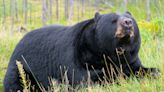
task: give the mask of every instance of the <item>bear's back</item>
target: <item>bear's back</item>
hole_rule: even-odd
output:
[[[36,72],[37,71],[36,66],[43,66],[37,69],[43,69],[41,68],[47,66],[48,62],[52,61],[52,57],[56,57],[57,55],[53,54],[56,52],[57,53],[59,47],[57,47],[57,43],[58,45],[60,41],[61,43],[61,38],[64,37],[65,33],[65,31],[69,28],[65,26],[55,25],[49,25],[51,26],[46,26],[32,31],[26,34],[18,44],[15,49],[10,59],[10,62],[14,63],[16,60],[20,61],[24,64],[22,56],[23,56],[31,67],[31,68],[35,68]],[[51,58],[51,60],[48,60],[48,58]],[[26,66],[25,64],[25,68],[27,68]]]

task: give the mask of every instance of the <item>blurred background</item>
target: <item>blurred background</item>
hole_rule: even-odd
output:
[[[152,22],[156,22],[160,23],[164,21],[163,17],[164,13],[162,10],[164,10],[163,3],[164,5],[164,0],[1,0],[0,3],[0,20],[1,26],[6,27],[3,25],[10,25],[11,27],[11,31],[17,30],[19,27],[25,30],[30,30],[44,25],[51,24],[59,24],[70,25],[86,19],[91,18],[93,17],[96,11],[99,11],[101,14],[113,12],[119,12],[121,13],[127,11],[131,12],[135,19],[139,22],[143,22],[144,19],[144,23],[147,21]],[[148,25],[150,23],[146,24],[144,25]],[[21,31],[23,30],[18,30]]]
[[[160,68],[162,75],[164,71],[164,42],[164,0],[0,0],[0,92],[3,87],[3,80],[7,67],[10,57],[16,45],[23,36],[28,32],[34,29],[51,24],[72,25],[84,20],[94,17],[95,12],[99,12],[102,14],[113,12],[123,13],[128,10],[136,20],[139,26],[142,39],[142,43],[140,51],[140,56],[143,64],[148,67],[156,67]],[[122,92],[133,91],[133,89],[136,89],[136,92],[164,92],[164,78],[163,76],[159,79],[154,81],[147,79],[143,84],[137,81],[127,82],[126,85],[123,81],[123,87],[118,86],[114,84],[110,87],[111,92],[115,92],[115,91],[119,92],[121,90]],[[96,92],[101,92],[108,91],[99,86]]]

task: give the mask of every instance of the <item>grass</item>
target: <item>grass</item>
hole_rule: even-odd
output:
[[[142,80],[138,80],[134,78],[130,78],[129,80],[123,80],[123,79],[119,81],[119,84],[116,83],[103,85],[96,84],[92,86],[85,88],[81,88],[75,91],[82,92],[134,92],[164,92],[164,39],[164,14],[162,5],[164,5],[164,4],[163,0],[159,1],[159,7],[158,11],[152,1],[151,6],[151,17],[152,21],[149,23],[154,23],[158,25],[157,29],[149,29],[152,28],[156,28],[156,25],[152,24],[148,24],[147,22],[143,22],[146,24],[141,24],[139,23],[146,20],[145,1],[141,0],[137,0],[137,6],[133,4],[128,4],[128,9],[132,14],[139,24],[142,41],[141,48],[139,54],[139,55],[144,66],[149,67],[157,67],[161,70],[161,75],[158,79],[144,78]],[[21,26],[26,26],[29,32],[29,30],[37,28],[42,26],[41,20],[40,19],[41,15],[41,11],[38,11],[39,9],[41,10],[41,4],[39,0],[33,1],[34,0],[29,0],[29,2],[34,8],[32,9],[32,13],[33,17],[31,23],[29,19],[26,25],[22,22],[24,22],[21,10],[20,8],[19,13],[20,20],[14,22],[14,26],[12,28],[11,23],[11,18],[9,10],[9,5],[5,6],[7,7],[7,15],[6,19],[5,24],[2,24],[3,17],[4,16],[0,14],[0,64],[0,91],[2,90],[3,86],[3,81],[4,77],[10,57],[16,45],[19,41],[26,33],[21,33],[17,32],[18,27]],[[90,18],[94,15],[93,11],[95,11],[91,4],[91,6],[86,7],[85,15],[84,17],[80,16],[80,20],[77,19],[78,11],[76,8],[75,11],[73,19],[71,20],[71,24],[77,23],[79,21]],[[70,24],[70,21],[66,21],[64,18],[64,10],[65,9],[61,8],[60,16],[61,18],[57,21],[53,18],[52,20],[48,20],[46,24],[53,24],[51,23],[58,24],[62,24],[66,25]],[[105,13],[113,11],[120,11],[120,12],[124,11],[122,7],[119,7],[118,2],[119,4],[119,0],[116,0],[117,5],[110,8],[108,6],[108,9],[103,7],[106,6],[102,4],[100,8],[104,8],[101,12],[101,13]],[[54,88],[59,91],[59,90],[63,92],[65,91],[64,86],[60,85],[55,85]],[[2,12],[3,7],[0,7],[0,12],[1,10]],[[147,27],[147,25],[150,25],[151,27]],[[0,0],[0,6],[2,4]],[[9,1],[5,2],[9,4]],[[19,3],[19,4],[21,8],[21,3]],[[35,6],[36,3],[39,6]],[[64,6],[62,4],[60,7]],[[142,7],[143,9],[139,8]]]

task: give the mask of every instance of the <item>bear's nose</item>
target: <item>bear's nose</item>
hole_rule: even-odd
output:
[[[127,18],[123,18],[122,23],[121,21],[122,26],[129,29],[130,27],[131,29],[133,25],[132,20],[133,19]]]

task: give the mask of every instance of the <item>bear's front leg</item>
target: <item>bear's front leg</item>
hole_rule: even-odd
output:
[[[135,73],[135,75],[140,77],[143,76],[147,75],[150,76],[155,77],[155,78],[159,76],[159,69],[155,68],[147,68],[142,65],[138,56],[136,60],[134,63],[130,64],[131,69],[132,69],[134,75]]]
[[[14,69],[11,69],[11,66],[9,71],[8,69],[5,77],[4,80],[4,88],[3,92],[17,92],[18,91],[23,92],[23,86],[22,88],[19,76],[18,71],[14,71],[15,67]]]

